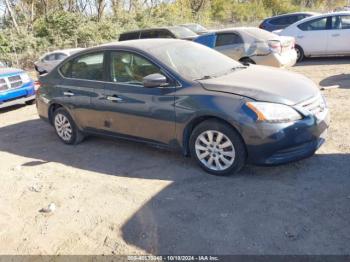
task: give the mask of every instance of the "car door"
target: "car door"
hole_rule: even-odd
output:
[[[307,21],[298,25],[298,30],[296,34],[296,43],[303,48],[305,55],[323,55],[327,53],[327,48],[329,37],[329,33],[331,26],[331,17],[321,17],[323,18],[318,18]]]
[[[234,33],[232,32],[228,33],[224,32],[226,33],[218,33],[216,39],[215,47],[214,49],[238,61],[241,58],[245,56],[245,54],[244,43],[242,38],[238,33]]]
[[[96,126],[96,118],[100,117],[100,113],[93,108],[93,101],[95,104],[97,100],[102,98],[96,95],[104,90],[105,69],[104,71],[105,52],[101,51],[81,55],[66,63],[59,69],[64,78],[61,80],[58,90],[60,90],[60,98],[62,102],[69,110],[77,124],[82,128],[86,129],[91,128],[97,129],[100,126]]]
[[[108,68],[110,83],[105,84],[104,94],[105,100],[100,102],[99,108],[104,112],[103,118],[99,120],[104,130],[123,135],[141,138],[147,140],[160,142],[168,145],[175,137],[175,109],[174,105],[175,91],[175,85],[173,80],[155,64],[145,57],[135,53],[124,51],[113,51],[109,53]],[[142,83],[143,77],[155,73],[160,73],[167,76],[169,85],[150,88],[144,87]]]
[[[350,15],[341,15],[337,16],[333,16],[332,19],[332,28],[329,32],[329,43],[327,49],[327,54],[331,55],[334,54],[334,55],[349,54],[350,52]]]

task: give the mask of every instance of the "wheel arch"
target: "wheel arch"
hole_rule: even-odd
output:
[[[202,115],[204,116],[200,116],[196,117],[189,122],[184,129],[182,143],[183,153],[186,157],[190,155],[189,143],[191,135],[194,129],[200,124],[205,121],[210,120],[215,120],[223,123],[233,128],[236,132],[241,138],[245,146],[246,146],[245,141],[242,136],[238,128],[227,120],[221,117],[209,115]]]
[[[53,103],[49,106],[48,113],[48,119],[50,124],[54,123],[53,122],[53,115],[55,111],[59,108],[64,108],[63,105],[53,102],[55,103]]]

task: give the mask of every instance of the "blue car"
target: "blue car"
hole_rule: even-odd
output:
[[[0,67],[0,108],[8,107],[9,106],[20,103],[33,104],[35,100],[35,92],[34,81],[29,77],[27,73],[22,70],[13,68]]]

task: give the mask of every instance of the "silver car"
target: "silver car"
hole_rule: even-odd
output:
[[[51,52],[45,54],[39,58],[39,60],[34,63],[35,70],[40,74],[47,73],[49,72],[57,65],[63,60],[67,57],[79,51],[83,50],[83,48],[75,48],[71,49],[66,49],[58,50]]]
[[[238,27],[236,28],[232,28],[210,32],[210,33],[197,37],[194,41],[212,48],[232,58],[245,64],[255,64],[272,66],[277,67],[286,67],[293,66],[296,62],[297,58],[297,54],[294,48],[295,40],[293,37],[282,37],[264,30],[252,27]]]

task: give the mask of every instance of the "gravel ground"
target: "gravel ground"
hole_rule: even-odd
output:
[[[78,146],[66,146],[59,141],[50,126],[38,119],[35,106],[17,106],[0,111],[0,208],[0,254],[142,254],[146,253],[171,254],[350,254],[350,73],[350,58],[345,58],[308,60],[290,70],[306,74],[322,87],[338,85],[338,88],[323,91],[328,100],[332,118],[328,140],[314,157],[292,164],[276,167],[261,167],[247,166],[239,175],[223,178],[210,176],[199,169],[192,161],[177,154],[130,142],[97,138],[90,138]],[[54,212],[44,213],[38,211],[54,202]]]

